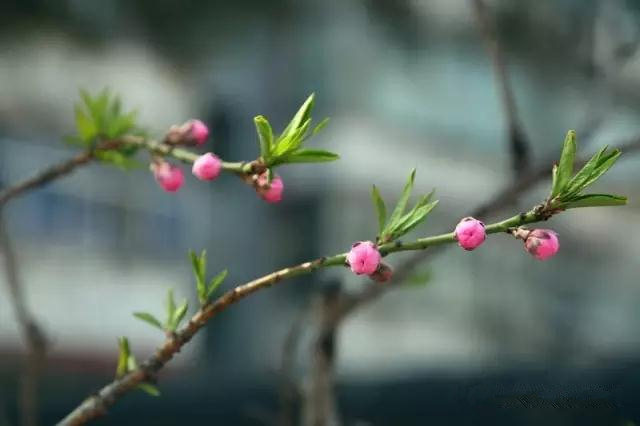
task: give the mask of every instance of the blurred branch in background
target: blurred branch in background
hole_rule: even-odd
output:
[[[279,395],[280,401],[279,424],[282,426],[292,426],[297,424],[296,420],[298,417],[296,409],[300,402],[301,396],[301,390],[295,379],[295,373],[294,369],[299,340],[304,329],[305,321],[309,312],[305,304],[303,309],[300,310],[292,324],[285,338],[282,348],[282,355],[280,371],[280,391]]]
[[[479,27],[481,35],[486,45],[492,64],[500,92],[501,100],[508,129],[509,146],[514,174],[518,177],[524,174],[529,169],[531,161],[531,153],[529,145],[529,139],[523,128],[518,112],[513,91],[506,68],[506,64],[497,37],[496,31],[490,18],[483,0],[471,0],[474,9],[475,17]]]
[[[302,426],[320,426],[340,424],[335,393],[335,364],[337,323],[342,302],[344,297],[338,282],[325,286],[321,295],[313,300],[312,308],[317,326],[311,348],[311,362],[304,394],[303,415]]]
[[[23,360],[22,373],[20,379],[19,403],[21,426],[35,426],[38,422],[37,416],[38,410],[38,386],[46,352],[46,338],[27,306],[22,285],[19,274],[18,264],[0,207],[0,250],[4,259],[4,266],[11,305],[14,307],[16,320],[22,334],[26,348],[26,354]]]

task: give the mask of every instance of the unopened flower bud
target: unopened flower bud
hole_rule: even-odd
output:
[[[159,160],[161,161],[155,162],[151,165],[151,169],[158,184],[167,192],[175,192],[180,189],[184,182],[184,177],[182,171],[179,167],[174,166],[163,160]]]
[[[346,260],[349,265],[352,272],[359,275],[364,274],[369,275],[373,274],[377,270],[381,260],[381,256],[375,244],[370,241],[355,242],[347,256]]]
[[[178,126],[178,125],[171,126],[165,138],[166,143],[174,145],[194,145],[198,146],[205,143],[209,135],[209,131],[206,125],[201,121],[196,119],[192,119]]]
[[[391,280],[393,273],[392,268],[388,265],[382,262],[381,262],[375,272],[369,275],[369,276],[373,281],[381,283],[387,282]]]
[[[284,188],[284,185],[282,180],[278,175],[274,175],[270,183],[268,181],[268,175],[266,171],[258,176],[256,183],[256,190],[260,197],[264,200],[270,203],[276,203],[281,201]]]
[[[473,250],[479,246],[485,241],[486,237],[485,227],[484,223],[472,217],[464,217],[458,224],[455,229],[455,236],[459,246],[468,251]]]
[[[189,131],[188,135],[189,139],[193,141],[197,145],[201,145],[205,143],[208,138],[209,134],[208,127],[201,121],[196,119],[192,120],[186,123],[189,125]]]
[[[211,153],[207,153],[197,158],[195,162],[193,163],[192,172],[198,179],[208,181],[213,180],[218,177],[221,171],[222,167],[222,161],[218,157]]]
[[[520,232],[519,238],[524,239],[525,249],[538,260],[545,260],[555,255],[559,250],[559,241],[557,233],[552,230],[544,229],[536,229],[529,231],[525,230]]]

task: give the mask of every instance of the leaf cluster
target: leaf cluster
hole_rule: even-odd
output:
[[[586,194],[582,192],[594,183],[611,168],[620,156],[622,151],[615,149],[609,149],[607,145],[597,152],[578,172],[574,174],[575,159],[577,147],[575,130],[570,130],[566,135],[559,163],[554,165],[552,171],[552,188],[548,203],[552,209],[565,209],[600,206],[615,206],[627,204],[627,198],[623,196],[610,194]]]
[[[314,104],[315,94],[311,94],[305,101],[296,113],[290,122],[280,135],[276,137],[268,120],[263,115],[255,116],[254,121],[259,141],[261,159],[264,164],[268,168],[290,163],[316,163],[333,161],[339,159],[339,155],[329,151],[304,148],[304,143],[313,136],[320,132],[327,124],[329,120],[326,118],[312,128],[312,119],[311,114]]]
[[[67,142],[87,148],[97,148],[98,141],[113,141],[125,135],[133,133],[142,133],[136,128],[137,110],[124,111],[121,100],[117,95],[113,95],[108,89],[103,89],[100,93],[94,96],[85,90],[80,90],[80,102],[76,104],[74,109],[75,113],[76,135],[67,138]],[[124,169],[137,167],[138,163],[132,158],[137,151],[137,147],[130,145],[123,145],[107,149],[96,149],[95,156],[104,162],[110,163]]]
[[[398,201],[394,209],[389,218],[387,218],[387,211],[385,203],[377,187],[373,184],[372,193],[372,200],[376,213],[378,221],[378,232],[377,241],[382,243],[394,240],[404,235],[422,223],[439,202],[437,200],[431,201],[435,190],[426,195],[421,196],[416,203],[413,208],[406,212],[407,206],[412,192],[415,179],[416,170],[413,169]]]

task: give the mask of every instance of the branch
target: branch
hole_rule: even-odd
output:
[[[242,299],[259,290],[267,288],[287,279],[303,274],[307,274],[322,268],[334,266],[341,266],[345,264],[347,252],[329,257],[324,257],[280,270],[239,286],[227,292],[212,303],[205,305],[191,318],[189,322],[173,335],[169,336],[153,355],[146,359],[138,368],[115,380],[101,389],[97,394],[88,398],[59,423],[59,425],[80,425],[101,415],[123,395],[145,381],[154,381],[157,374],[173,357],[213,317]],[[383,257],[396,252],[422,250],[447,243],[455,242],[454,232],[422,238],[409,243],[391,242],[377,247]],[[504,233],[515,227],[545,220],[535,209],[527,213],[514,216],[508,219],[486,226],[486,234]]]
[[[71,173],[81,166],[89,164],[96,159],[94,155],[96,151],[113,149],[121,146],[132,145],[142,148],[150,152],[177,160],[189,164],[193,163],[200,155],[187,150],[173,147],[164,143],[140,137],[129,136],[115,141],[109,141],[98,145],[94,151],[85,151],[69,159],[40,172],[34,176],[16,184],[0,192],[0,208],[12,199],[30,190],[36,189]],[[222,170],[238,175],[251,173],[256,166],[256,162],[222,162]]]
[[[25,299],[19,276],[17,261],[9,236],[6,231],[1,209],[0,210],[0,250],[3,254],[10,300],[15,312],[16,320],[18,324],[26,346],[26,355],[23,361],[23,369],[20,381],[19,401],[21,424],[25,426],[33,426],[37,425],[38,401],[38,384],[46,350],[46,341],[45,337],[28,308]]]
[[[85,151],[59,164],[53,166],[19,183],[0,192],[0,208],[10,200],[15,197],[20,195],[26,192],[43,186],[52,181],[65,176],[73,172],[78,167],[88,164],[93,160],[93,156],[91,152]]]
[[[488,15],[486,6],[482,0],[471,0],[474,8],[475,17],[480,28],[480,32],[490,56],[499,88],[503,108],[507,123],[510,146],[510,150],[512,161],[512,167],[516,176],[521,176],[529,169],[531,158],[528,138],[523,128],[519,118],[513,90],[509,81],[506,68],[506,64],[498,42],[496,31],[492,26]]]
[[[348,316],[359,307],[377,299],[389,290],[396,288],[413,273],[416,267],[443,250],[446,246],[440,246],[426,252],[419,252],[406,260],[395,269],[393,284],[386,283],[370,285],[361,292],[353,296],[344,303],[340,314],[341,320]],[[554,159],[549,159],[539,167],[526,173],[487,202],[478,206],[470,215],[474,217],[485,218],[496,214],[506,207],[515,203],[521,194],[531,189],[537,184],[549,179],[549,164],[553,163]],[[640,151],[640,138],[634,138],[619,145],[619,149],[626,154],[623,158],[629,158],[629,154]],[[576,169],[584,166],[590,157],[584,157],[576,160]],[[341,321],[337,321],[338,327]]]

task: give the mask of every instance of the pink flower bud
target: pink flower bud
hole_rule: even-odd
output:
[[[455,229],[455,236],[459,246],[468,251],[473,250],[479,246],[485,241],[486,237],[485,227],[484,223],[472,217],[464,217],[458,224]]]
[[[536,229],[529,231],[524,241],[526,250],[538,260],[545,260],[555,255],[559,250],[559,240],[557,235],[554,231],[546,229]]]
[[[156,180],[163,189],[168,192],[175,192],[179,190],[183,184],[184,178],[182,171],[179,167],[174,166],[165,161],[161,161],[152,164],[151,168]]]
[[[256,190],[262,199],[270,203],[276,203],[281,201],[284,188],[284,185],[282,180],[278,175],[274,175],[269,185],[267,171],[258,176]]]
[[[373,281],[381,283],[387,282],[391,280],[393,273],[392,268],[386,264],[381,262],[375,272],[369,276]]]
[[[220,158],[211,153],[204,153],[206,154],[199,156],[193,164],[192,172],[198,179],[208,181],[213,180],[218,177],[221,171],[222,167],[222,162]]]
[[[196,145],[201,145],[205,143],[209,135],[209,131],[206,125],[202,121],[195,119],[197,120],[191,120],[188,122],[189,130],[188,134],[190,139],[195,142]]]
[[[369,241],[361,241],[353,244],[352,248],[348,254],[346,259],[353,273],[360,275],[363,274],[369,275],[373,274],[377,270],[381,260],[381,256],[375,244]]]

